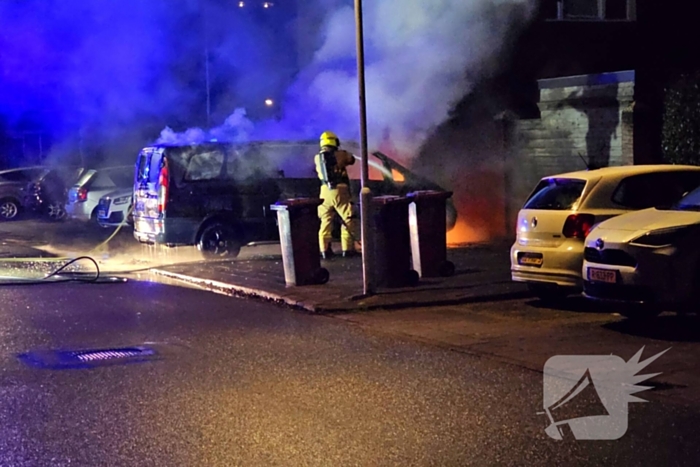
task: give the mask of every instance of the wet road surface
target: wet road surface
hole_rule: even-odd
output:
[[[132,282],[112,285],[66,284],[0,287],[0,369],[0,465],[171,466],[222,465],[696,465],[698,450],[698,405],[677,402],[650,394],[648,404],[631,404],[628,435],[617,441],[557,442],[545,436],[546,417],[542,416],[542,374],[527,368],[367,331],[337,318],[306,315],[272,305],[157,284]],[[84,369],[48,369],[28,366],[16,357],[30,351],[58,349],[99,349],[150,344],[157,352],[157,360]]]

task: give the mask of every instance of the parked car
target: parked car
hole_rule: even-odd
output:
[[[583,264],[584,240],[594,225],[618,215],[655,206],[669,205],[679,200],[682,196],[700,185],[700,167],[668,165],[645,165],[612,167],[569,173],[543,178],[529,197],[518,215],[517,224],[517,238],[511,249],[512,280],[526,283],[534,294],[544,301],[554,301],[582,290],[583,284],[581,273]]]
[[[85,169],[80,167],[56,167],[54,168],[46,169],[38,178],[27,185],[25,196],[25,205],[28,209],[39,215],[47,217],[52,220],[63,220],[66,216],[65,206],[67,199],[68,191],[68,187],[73,185],[80,177],[83,173]]]
[[[584,278],[584,295],[589,298],[617,302],[630,306],[621,306],[618,311],[629,318],[646,318],[656,316],[665,309],[680,311],[697,311],[700,300],[700,249],[698,241],[700,237],[700,189],[696,189],[672,206],[649,209],[627,214],[601,223],[592,230],[586,240],[585,257],[582,273]]]
[[[131,209],[133,205],[133,187],[117,190],[109,193],[101,198],[98,204],[97,211],[97,219],[99,224],[103,227],[114,227],[122,225],[125,219],[128,225],[133,225],[133,217],[131,214]]]
[[[17,219],[24,209],[24,205],[25,191],[28,183],[38,177],[45,172],[46,167],[37,166],[24,168],[11,169],[0,171],[0,221],[7,221]]]
[[[134,166],[120,166],[86,171],[69,191],[66,207],[67,216],[72,219],[97,222],[98,214],[98,203],[104,195],[117,189],[127,188],[132,189],[134,177]]]
[[[275,213],[270,211],[269,206],[282,199],[319,196],[319,184],[313,165],[313,156],[318,150],[318,142],[267,142],[240,144],[211,143],[192,145],[157,145],[144,148],[138,155],[134,188],[134,236],[139,242],[172,245],[195,245],[207,255],[236,255],[242,245],[252,241],[274,240],[279,237]],[[442,189],[437,185],[418,176],[381,153],[374,153],[373,167],[382,174],[370,182],[374,194],[403,194],[413,190]],[[449,201],[446,222],[450,229],[456,221],[454,206]],[[359,193],[359,180],[352,180],[351,187],[356,197]]]

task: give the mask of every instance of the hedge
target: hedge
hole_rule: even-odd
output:
[[[695,73],[681,75],[677,81],[666,89],[664,107],[662,135],[662,149],[665,160],[670,163],[700,165],[700,71]]]

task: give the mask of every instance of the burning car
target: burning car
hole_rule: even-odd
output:
[[[313,156],[318,150],[318,142],[309,142],[265,142],[234,144],[214,142],[186,145],[155,145],[144,148],[138,155],[134,187],[134,236],[140,242],[174,245],[195,245],[207,256],[237,255],[241,246],[252,241],[275,240],[279,237],[275,214],[268,207],[282,199],[318,196],[319,184],[313,165]],[[373,155],[370,187],[375,195],[401,195],[418,190],[444,190],[437,185],[413,173],[384,154],[378,152]],[[447,226],[450,230],[456,222],[456,211],[450,200],[447,206]],[[356,201],[359,194],[359,179],[351,180],[351,188]]]

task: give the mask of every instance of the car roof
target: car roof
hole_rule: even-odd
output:
[[[693,171],[700,171],[700,166],[688,165],[660,164],[651,164],[647,165],[636,165],[614,166],[595,169],[577,171],[548,176],[541,178],[544,180],[554,178],[573,178],[585,180],[596,179],[602,177],[621,177],[658,172]]]
[[[242,147],[251,146],[284,146],[307,145],[319,145],[318,141],[314,140],[263,140],[243,142],[233,142],[210,140],[211,141],[206,141],[186,143],[163,143],[150,145],[146,148],[188,148],[200,146],[203,147],[226,146]]]

